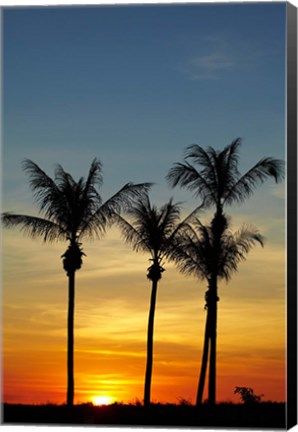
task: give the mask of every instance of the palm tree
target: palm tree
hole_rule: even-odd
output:
[[[213,262],[212,283],[209,288],[208,315],[209,320],[208,325],[209,336],[211,340],[210,347],[209,390],[208,401],[213,406],[216,401],[216,341],[217,303],[218,299],[217,292],[218,266],[219,254],[214,252],[220,249],[221,236],[224,232],[223,221],[223,211],[225,207],[236,203],[240,204],[252,195],[256,187],[272,176],[276,182],[280,182],[284,176],[284,165],[283,161],[269,157],[261,159],[242,176],[239,171],[239,148],[242,141],[238,138],[220,152],[211,147],[206,150],[195,144],[186,148],[184,163],[176,163],[170,170],[167,176],[170,185],[174,187],[178,185],[194,193],[195,197],[201,197],[205,208],[215,207],[215,212],[211,226],[213,233],[214,249]],[[199,165],[198,171],[194,165]],[[192,164],[187,161],[192,160]]]
[[[179,204],[174,204],[171,199],[159,209],[155,206],[151,205],[148,195],[144,195],[144,197],[136,201],[135,205],[128,209],[127,213],[132,222],[129,222],[119,215],[114,219],[121,229],[125,241],[132,245],[135,251],[139,251],[148,252],[151,256],[152,265],[147,270],[147,278],[152,281],[152,286],[147,333],[147,356],[144,391],[144,405],[149,407],[150,403],[151,385],[153,358],[153,344],[154,322],[156,299],[158,282],[161,278],[164,271],[163,262],[169,255],[173,247],[180,229],[187,224],[187,217],[183,222],[179,222],[180,218],[180,208]]]
[[[86,181],[83,177],[77,181],[58,164],[55,173],[55,179],[50,178],[37,164],[27,159],[23,162],[23,168],[29,175],[31,188],[34,194],[35,200],[39,208],[40,217],[6,212],[2,214],[3,225],[8,228],[20,227],[23,232],[33,238],[39,237],[45,242],[51,242],[59,240],[67,241],[69,245],[66,251],[62,256],[64,269],[68,277],[68,293],[67,346],[67,405],[72,406],[74,398],[74,366],[73,362],[74,340],[74,312],[75,290],[75,272],[81,268],[83,252],[80,241],[84,238],[101,237],[111,222],[113,214],[132,204],[133,200],[139,197],[150,188],[150,183],[136,184],[128,183],[107,201],[103,201],[98,189],[102,186],[103,181],[102,172],[102,163],[97,159],[93,160]]]
[[[247,254],[253,246],[257,243],[263,246],[264,240],[261,234],[252,226],[243,226],[233,234],[229,228],[229,221],[223,213],[222,218],[222,224],[223,230],[219,245],[215,245],[214,232],[212,226],[204,226],[198,218],[193,221],[193,226],[188,225],[180,234],[181,238],[176,241],[175,250],[171,257],[176,263],[182,273],[193,275],[208,282],[208,289],[205,294],[205,309],[207,309],[204,343],[200,376],[197,393],[196,405],[199,406],[202,402],[207,366],[209,349],[212,345],[212,335],[214,331],[214,312],[211,308],[216,301],[212,301],[214,278],[214,262],[217,261],[217,276],[218,280],[224,279],[229,281],[233,273],[238,270],[238,264],[245,259]],[[213,382],[209,381],[209,387]]]

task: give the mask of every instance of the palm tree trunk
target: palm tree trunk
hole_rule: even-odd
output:
[[[218,299],[217,294],[218,262],[220,254],[220,244],[222,235],[225,228],[222,206],[220,200],[218,200],[216,212],[212,221],[212,229],[214,238],[214,242],[213,246],[214,250],[213,264],[214,266],[210,282],[210,300],[208,308],[210,315],[210,349],[209,372],[208,402],[210,406],[215,406],[216,402],[216,356],[217,322],[217,303]]]
[[[152,375],[153,353],[153,343],[154,321],[155,308],[156,300],[157,287],[158,281],[153,279],[152,284],[152,288],[150,306],[148,322],[147,337],[147,358],[145,378],[144,397],[144,406],[150,406],[151,381]]]
[[[70,271],[68,274],[69,288],[68,311],[68,331],[67,338],[68,336],[67,345],[67,406],[73,406],[74,396],[74,334],[74,313],[75,291],[75,271]]]
[[[204,344],[203,351],[201,367],[200,375],[197,394],[196,405],[198,408],[202,403],[203,395],[206,376],[207,365],[208,361],[208,356],[210,337],[210,315],[209,310],[207,310],[207,314],[205,328]]]
[[[208,311],[210,308],[210,353],[209,376],[209,380],[208,399],[209,405],[214,406],[216,402],[216,350],[217,328],[217,283],[214,283],[212,289],[212,294],[210,304]]]

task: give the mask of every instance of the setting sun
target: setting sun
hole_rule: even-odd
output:
[[[92,402],[93,404],[98,406],[103,405],[107,405],[113,402],[113,398],[109,396],[96,396],[92,398]]]

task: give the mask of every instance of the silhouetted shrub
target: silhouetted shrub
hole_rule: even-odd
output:
[[[253,389],[249,387],[240,387],[236,386],[234,390],[234,394],[240,394],[240,397],[243,403],[246,404],[256,403],[260,403],[261,401],[262,396],[264,396],[263,394],[259,395],[255,395]]]

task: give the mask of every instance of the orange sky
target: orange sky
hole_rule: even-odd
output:
[[[128,402],[142,400],[146,353],[146,330],[151,286],[145,275],[149,263],[146,255],[136,253],[123,243],[117,229],[112,229],[102,241],[86,242],[84,264],[81,270],[77,272],[75,322],[75,402],[91,401],[95,396],[109,396],[113,400]],[[45,245],[24,237],[18,232],[5,231],[3,241],[3,312],[3,347],[4,400],[8,402],[33,403],[65,403],[66,385],[66,338],[67,278],[62,268],[60,257],[66,248],[64,244]],[[219,288],[217,401],[239,401],[239,397],[233,394],[234,386],[248,386],[253,388],[256,394],[264,394],[264,400],[285,401],[285,265],[284,248],[277,243],[253,250],[229,284],[221,282]],[[194,402],[199,372],[204,329],[205,312],[203,307],[206,283],[179,274],[172,264],[168,264],[159,285],[155,319],[154,362],[152,384],[152,401],[177,403],[181,398]]]

